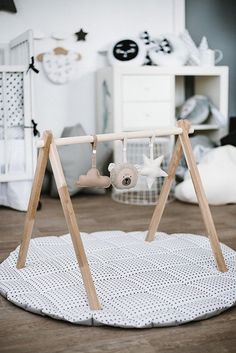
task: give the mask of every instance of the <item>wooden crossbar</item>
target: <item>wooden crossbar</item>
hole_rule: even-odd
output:
[[[129,139],[145,138],[149,138],[154,135],[157,137],[176,135],[182,134],[182,128],[178,127],[167,127],[165,128],[159,128],[155,130],[145,130],[141,131],[125,132],[101,134],[96,135],[97,139],[97,142],[105,142],[119,140],[123,140],[124,138]],[[57,138],[53,140],[57,146],[66,145],[86,143],[90,143],[94,142],[94,137],[89,135],[85,136],[79,136],[71,137]],[[44,146],[44,140],[37,141],[37,147],[40,148]],[[194,129],[191,127],[188,133],[193,133]]]
[[[38,141],[37,146],[40,149],[28,207],[25,220],[21,244],[16,266],[19,270],[25,266],[30,240],[34,225],[37,207],[40,195],[47,162],[49,158],[51,164],[66,222],[70,233],[76,256],[81,273],[85,289],[87,294],[89,305],[92,310],[97,310],[101,309],[85,251],[76,219],[57,148],[57,146],[64,145],[95,142],[93,136],[80,136],[55,139],[50,131],[46,131],[43,136],[42,140]],[[172,158],[168,170],[168,176],[165,180],[162,188],[158,203],[155,208],[147,234],[146,241],[152,241],[154,238],[163,213],[166,202],[182,153],[184,152],[190,172],[207,232],[215,259],[219,270],[223,272],[227,270],[209,206],[204,191],[193,153],[188,134],[194,132],[188,121],[182,120],[178,122],[177,127],[169,128],[162,128],[152,131],[123,132],[110,134],[103,134],[97,135],[97,142],[121,140],[125,138],[129,139],[153,137],[153,135],[160,136],[164,136],[177,135],[177,140]]]

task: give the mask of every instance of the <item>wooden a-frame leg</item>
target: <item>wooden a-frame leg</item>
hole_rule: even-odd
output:
[[[175,146],[174,150],[169,166],[167,173],[168,175],[165,179],[163,184],[159,198],[159,200],[154,210],[151,221],[149,227],[147,235],[145,240],[150,242],[154,240],[155,234],[158,228],[161,218],[163,214],[166,202],[175,176],[176,170],[179,164],[182,154],[182,147],[181,142],[179,137],[178,136]]]
[[[182,128],[183,132],[180,136],[180,139],[192,180],[198,201],[201,212],[212,249],[219,271],[226,272],[227,268],[224,259],[215,227],[207,199],[204,190],[198,169],[196,164],[188,134],[190,123],[185,120],[180,120],[177,125]]]
[[[43,135],[43,139],[45,144],[43,148],[40,148],[38,159],[33,182],[29,201],[28,208],[25,219],[23,234],[16,266],[19,269],[23,268],[25,265],[27,254],[35,220],[35,217],[39,201],[43,180],[48,159],[49,155],[49,149],[52,138],[52,135],[50,131],[45,131]]]
[[[85,289],[87,294],[89,305],[92,310],[97,310],[101,309],[101,307],[97,296],[96,291],[91,274],[84,248],[73,207],[67,186],[56,145],[55,144],[53,139],[50,148],[49,158],[51,163],[52,168],[58,191],[60,198],[63,210],[69,231],[70,232],[76,256],[80,269]]]

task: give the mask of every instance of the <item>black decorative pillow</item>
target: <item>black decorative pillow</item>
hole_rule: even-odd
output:
[[[5,11],[15,13],[17,12],[17,9],[16,8],[13,0],[0,0],[0,11]]]

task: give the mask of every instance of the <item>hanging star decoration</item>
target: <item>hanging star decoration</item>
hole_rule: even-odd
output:
[[[144,163],[140,170],[140,174],[143,176],[146,176],[148,188],[150,189],[152,186],[154,182],[155,178],[160,177],[165,177],[169,175],[163,170],[162,170],[160,166],[162,162],[164,157],[163,155],[155,159],[149,158],[145,155],[143,155],[143,157]]]
[[[77,39],[75,40],[80,41],[86,41],[86,36],[89,34],[86,32],[84,32],[82,28],[77,32],[76,31],[75,35]]]
[[[152,137],[151,137],[149,145],[150,153],[150,158],[149,158],[145,155],[143,155],[144,164],[139,168],[139,172],[142,176],[146,176],[147,184],[149,189],[151,188],[154,182],[155,178],[160,177],[165,177],[169,175],[163,170],[160,167],[164,157],[163,155],[158,157],[154,160],[154,151],[155,133],[153,133]]]

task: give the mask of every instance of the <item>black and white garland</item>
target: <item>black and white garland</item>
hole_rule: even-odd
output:
[[[148,52],[151,45],[152,47],[155,43],[155,41],[153,40],[151,40],[149,33],[147,31],[143,31],[140,35],[140,38],[143,42],[146,47],[146,49],[147,51],[145,60],[144,65],[152,65],[152,62],[150,58]]]
[[[149,55],[149,50],[152,49],[156,51],[154,52],[160,52],[160,51],[166,54],[168,54],[172,53],[173,49],[170,43],[167,39],[168,38],[164,38],[161,40],[155,39],[150,37],[148,31],[144,31],[140,33],[140,38],[143,42],[146,47],[147,52],[145,61],[144,65],[153,65],[153,63]]]

